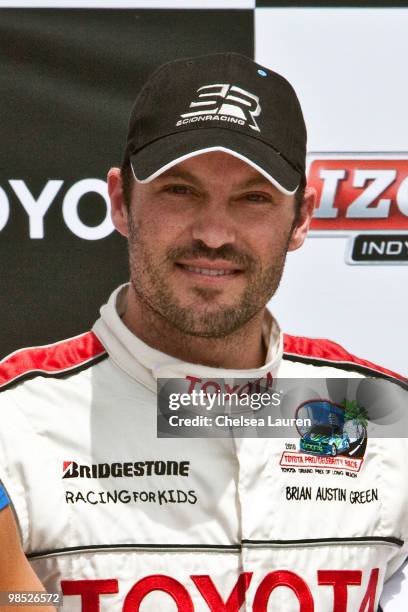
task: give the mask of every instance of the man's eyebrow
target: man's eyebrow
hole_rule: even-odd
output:
[[[198,177],[191,173],[187,171],[183,170],[174,170],[170,168],[170,169],[164,172],[156,178],[165,180],[170,178],[178,180],[177,179],[189,181],[197,184],[202,187],[203,184]],[[259,186],[269,187],[273,187],[272,183],[265,177],[261,175],[257,175],[239,184],[237,187],[238,190],[243,189],[247,189]]]
[[[203,186],[202,185],[201,181],[193,174],[187,171],[181,170],[175,170],[169,169],[161,174],[156,178],[161,179],[165,180],[170,178],[175,179],[183,180],[198,184],[199,186]]]
[[[246,189],[258,186],[273,187],[272,183],[265,177],[261,176],[263,175],[258,175],[238,185],[238,189]]]

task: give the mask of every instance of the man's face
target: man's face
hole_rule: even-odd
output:
[[[240,328],[262,309],[277,289],[282,273],[287,251],[301,246],[296,238],[294,196],[284,195],[248,164],[230,155],[218,151],[191,158],[175,166],[148,184],[135,183],[127,216],[127,229],[121,232],[128,235],[131,282],[139,299],[177,328],[186,334],[205,337],[222,337]]]

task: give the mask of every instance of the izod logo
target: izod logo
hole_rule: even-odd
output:
[[[308,184],[317,190],[317,204],[311,226],[312,233],[330,232],[330,235],[352,235],[353,240],[348,253],[348,263],[400,263],[408,263],[408,153],[366,153],[310,154],[308,161]]]

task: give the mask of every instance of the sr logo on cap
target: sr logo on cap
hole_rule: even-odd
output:
[[[197,89],[197,100],[190,102],[190,108],[195,110],[182,114],[181,117],[185,121],[180,121],[175,125],[184,125],[190,122],[193,117],[201,118],[207,120],[215,119],[219,120],[219,115],[224,115],[228,117],[235,118],[239,121],[241,125],[247,122],[249,127],[259,132],[260,130],[255,118],[259,116],[261,112],[261,108],[259,102],[259,97],[235,85],[225,84],[208,84]]]

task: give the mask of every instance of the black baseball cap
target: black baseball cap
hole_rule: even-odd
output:
[[[142,89],[135,103],[130,118],[125,160],[129,159],[136,180],[143,183],[149,182],[171,167],[189,158],[211,151],[223,151],[235,156],[253,166],[283,193],[291,194],[296,191],[305,173],[306,141],[306,129],[300,105],[294,89],[284,77],[242,55],[235,53],[221,53],[177,60],[161,65],[151,76]]]

